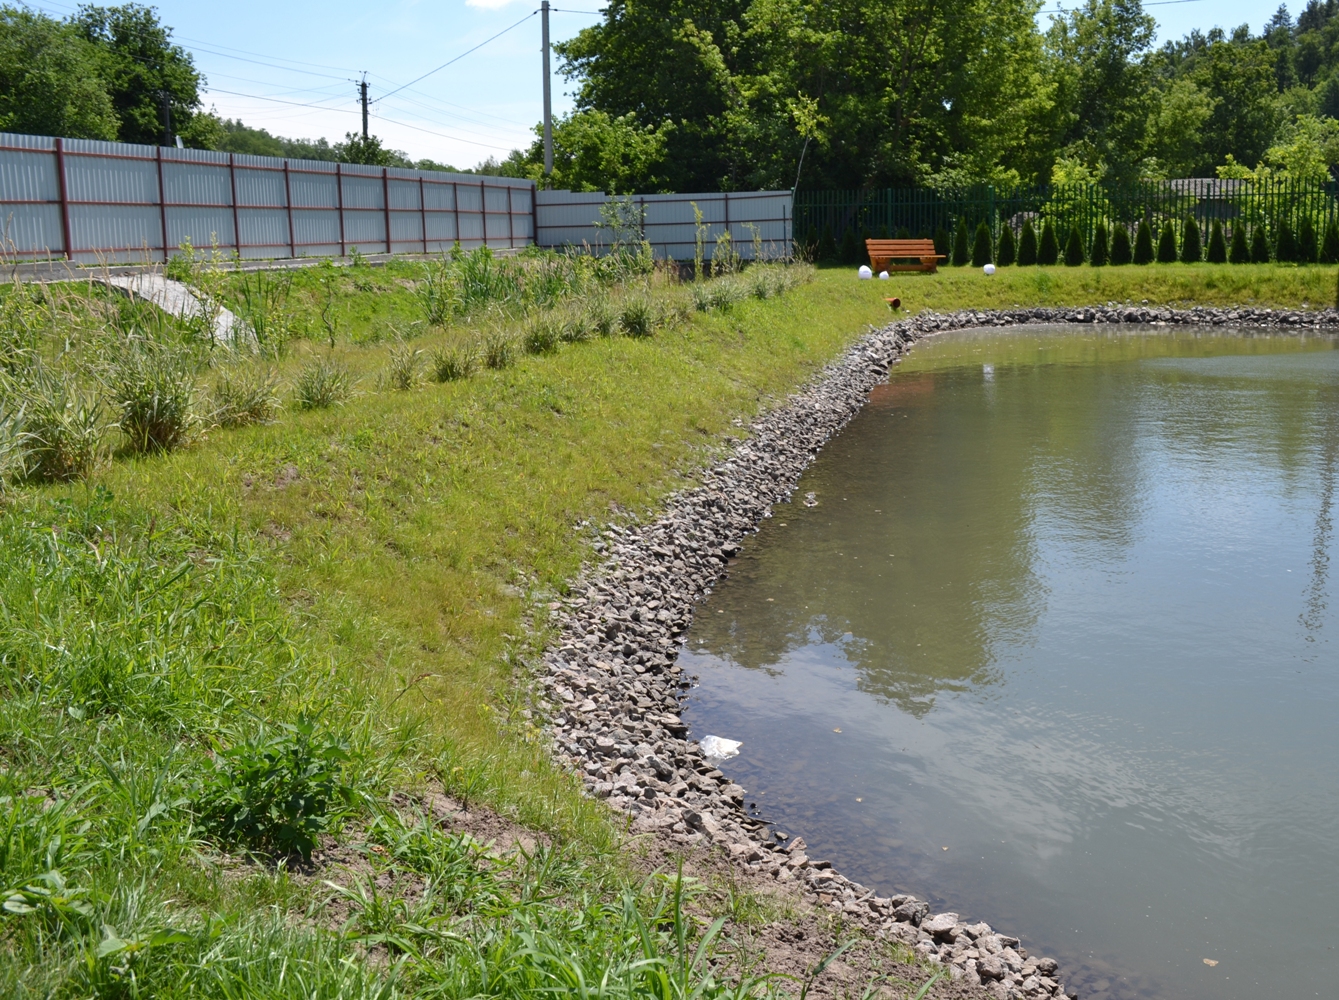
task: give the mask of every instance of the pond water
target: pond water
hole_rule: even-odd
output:
[[[1084,997],[1235,998],[1335,996],[1339,988],[1339,628],[1330,563],[1339,454],[1339,340],[1318,336],[1039,327],[945,335],[920,344],[804,476],[792,503],[779,505],[699,612],[681,663],[701,678],[684,715],[696,739],[708,733],[744,741],[740,755],[721,766],[778,829],[803,835],[813,856],[885,894],[908,891],[1021,938],[1032,953],[1057,957],[1068,986]]]

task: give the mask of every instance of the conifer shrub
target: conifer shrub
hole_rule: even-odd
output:
[[[1094,266],[1104,266],[1109,262],[1108,231],[1105,222],[1099,222],[1096,229],[1090,254],[1090,263]]]
[[[1071,225],[1065,247],[1064,256],[1064,264],[1071,267],[1082,265],[1085,261],[1085,254],[1082,236],[1077,225]]]
[[[1162,228],[1158,243],[1156,259],[1160,263],[1175,263],[1178,257],[1175,232],[1171,222],[1166,220]]]
[[[1133,250],[1128,229],[1125,225],[1117,223],[1113,228],[1110,262],[1113,266],[1127,265],[1133,261]]]
[[[1053,265],[1057,263],[1059,258],[1059,247],[1053,224],[1050,219],[1044,220],[1038,251],[1038,263],[1044,265]]]
[[[1137,265],[1146,265],[1152,263],[1155,258],[1151,227],[1147,219],[1143,219],[1137,229],[1133,257],[1133,263]]]
[[[859,242],[856,230],[853,226],[848,226],[843,234],[840,253],[840,263],[849,265],[860,263],[862,246]]]
[[[1247,239],[1245,226],[1239,223],[1234,225],[1228,253],[1228,261],[1233,264],[1245,264],[1251,262],[1251,253]]]
[[[947,259],[949,255],[951,247],[951,238],[947,229],[941,224],[936,230],[933,238],[936,254]]]
[[[905,226],[901,226],[897,228],[896,234],[896,238],[900,240],[911,239],[912,237],[909,228]]]
[[[1012,228],[1007,223],[1002,228],[996,252],[996,266],[1011,266],[1017,261],[1017,248]]]
[[[1265,229],[1262,225],[1258,225],[1253,228],[1250,251],[1250,261],[1254,263],[1268,263],[1271,259],[1271,252]]]
[[[1227,259],[1227,247],[1220,220],[1215,219],[1212,223],[1207,253],[1207,260],[1211,263],[1225,263]]]
[[[982,267],[986,264],[991,262],[991,248],[992,241],[989,226],[983,221],[977,225],[972,252],[972,258],[971,262],[973,267]]]
[[[970,257],[967,230],[967,224],[965,218],[961,218],[955,229],[951,260],[952,266],[965,266],[969,261]]]
[[[1297,241],[1297,262],[1303,264],[1316,263],[1319,249],[1317,235],[1313,222],[1309,217],[1304,217],[1299,227]]]
[[[1180,256],[1183,263],[1199,263],[1203,258],[1201,235],[1198,223],[1193,217],[1189,217],[1184,225]]]
[[[1279,223],[1275,244],[1275,259],[1280,262],[1296,262],[1298,256],[1297,239],[1290,225],[1286,220]]]
[[[836,242],[830,227],[825,227],[821,236],[818,241],[815,253],[815,260],[825,263],[833,263],[837,261],[838,251]]]
[[[1019,266],[1029,266],[1036,265],[1038,261],[1038,243],[1036,234],[1031,220],[1025,220],[1021,234],[1017,262]]]
[[[1326,226],[1321,246],[1319,259],[1321,264],[1339,264],[1339,225],[1332,218]]]

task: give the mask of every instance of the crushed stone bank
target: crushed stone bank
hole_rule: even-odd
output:
[[[1107,306],[923,314],[868,333],[806,386],[750,425],[752,434],[700,477],[701,485],[670,496],[659,519],[647,525],[610,525],[595,548],[602,560],[576,580],[567,599],[549,605],[560,637],[544,654],[537,708],[547,721],[557,759],[582,774],[590,791],[630,818],[633,832],[657,832],[685,845],[717,844],[739,865],[802,890],[814,905],[834,910],[878,938],[899,940],[929,961],[945,964],[953,978],[975,983],[998,998],[1070,997],[1055,960],[1030,956],[1017,938],[951,913],[932,913],[928,903],[908,895],[881,896],[806,855],[803,838],[779,839],[766,822],[745,810],[745,790],[725,777],[688,733],[678,713],[692,683],[675,661],[696,606],[726,570],[727,562],[777,503],[787,500],[821,447],[855,415],[895,361],[917,340],[942,331],[1046,323],[1198,327],[1233,326],[1298,331],[1339,327],[1339,312]]]

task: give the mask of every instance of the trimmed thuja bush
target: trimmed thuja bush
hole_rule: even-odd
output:
[[[972,253],[972,266],[981,267],[991,262],[991,245],[992,241],[989,227],[986,222],[982,221],[978,225],[975,235]]]
[[[1085,262],[1085,254],[1083,242],[1078,225],[1070,226],[1069,235],[1066,242],[1064,257],[1065,266],[1079,266]]]
[[[1053,265],[1058,262],[1059,254],[1059,246],[1052,222],[1048,219],[1044,222],[1038,252],[1038,263],[1044,265]]]
[[[1163,225],[1158,243],[1156,259],[1158,263],[1175,263],[1178,257],[1175,232],[1171,221],[1166,221]]]
[[[1297,243],[1297,255],[1296,259],[1298,263],[1307,264],[1315,263],[1318,255],[1318,243],[1316,231],[1312,220],[1308,217],[1304,217],[1299,227]]]
[[[1105,266],[1109,261],[1108,238],[1108,231],[1105,223],[1099,222],[1096,229],[1090,254],[1090,263],[1094,266]]]
[[[1129,265],[1133,259],[1133,251],[1128,228],[1121,224],[1116,224],[1113,228],[1112,248],[1109,262],[1113,265]]]
[[[1012,228],[1007,224],[1002,227],[996,254],[996,262],[998,266],[1011,266],[1017,261],[1017,251]]]
[[[1258,225],[1253,228],[1250,253],[1250,261],[1254,263],[1268,263],[1271,259],[1270,245],[1263,225]]]
[[[1029,266],[1036,265],[1038,261],[1038,243],[1036,234],[1031,220],[1026,220],[1021,233],[1017,262],[1019,266]]]
[[[1195,218],[1191,217],[1186,220],[1183,232],[1182,244],[1180,250],[1180,259],[1185,263],[1199,263],[1203,256],[1200,230]]]
[[[1334,264],[1339,263],[1339,225],[1332,218],[1326,226],[1320,250],[1320,262],[1324,264]]]
[[[1296,237],[1291,227],[1287,221],[1281,221],[1278,227],[1275,249],[1275,257],[1280,262],[1295,262],[1298,254]]]
[[[1155,257],[1150,223],[1146,219],[1140,221],[1136,234],[1133,258],[1133,263],[1137,265],[1146,265],[1152,263]]]
[[[1207,259],[1210,263],[1225,263],[1227,259],[1227,247],[1220,221],[1215,219],[1212,224],[1208,246]]]
[[[955,229],[951,260],[952,266],[965,266],[970,259],[966,220],[962,217]]]
[[[1251,257],[1244,224],[1234,224],[1228,255],[1229,263],[1240,264],[1250,263]]]
[[[947,259],[950,253],[951,247],[951,237],[946,227],[940,224],[935,231],[933,240],[936,254]]]

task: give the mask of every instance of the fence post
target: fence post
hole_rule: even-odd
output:
[[[419,184],[422,244],[424,254],[428,254],[427,245],[426,218],[425,183],[421,173],[418,179]]]
[[[336,166],[337,208],[339,219],[340,253],[341,257],[348,255],[345,236],[345,226],[342,184],[342,165],[337,161]]]
[[[156,164],[159,188],[160,218],[163,259],[166,263],[168,250],[168,239],[166,213],[166,194],[164,182],[162,150],[162,146],[156,146]]]
[[[512,189],[511,185],[506,185],[507,197],[508,231],[509,229],[509,248],[514,248],[514,224],[512,214]]]
[[[486,215],[487,215],[486,200],[486,185],[485,181],[481,179],[480,183],[481,205],[480,211],[481,223],[481,231],[482,245],[488,247],[488,239]]]
[[[229,168],[233,223],[234,221],[234,242],[236,253],[240,259],[242,247],[240,236],[239,216],[237,198],[237,191],[235,171],[235,154],[229,153]]]
[[[538,236],[537,207],[537,184],[532,181],[531,204],[532,226],[532,241],[537,246],[541,245]]]
[[[389,256],[392,252],[391,233],[391,218],[389,200],[388,167],[383,166],[383,208],[385,225],[386,245],[386,251]]]
[[[65,169],[64,142],[63,138],[57,137],[55,141],[55,152],[63,239],[65,260],[73,260],[73,250],[69,212],[69,203],[67,182]]]
[[[289,160],[285,157],[283,166],[288,227],[289,231],[290,256],[296,258],[296,247],[293,210],[290,177]]]
[[[455,231],[454,242],[459,243],[461,238],[460,235],[460,223],[458,193],[458,183],[453,181],[452,183],[453,199],[453,210],[455,226]]]

